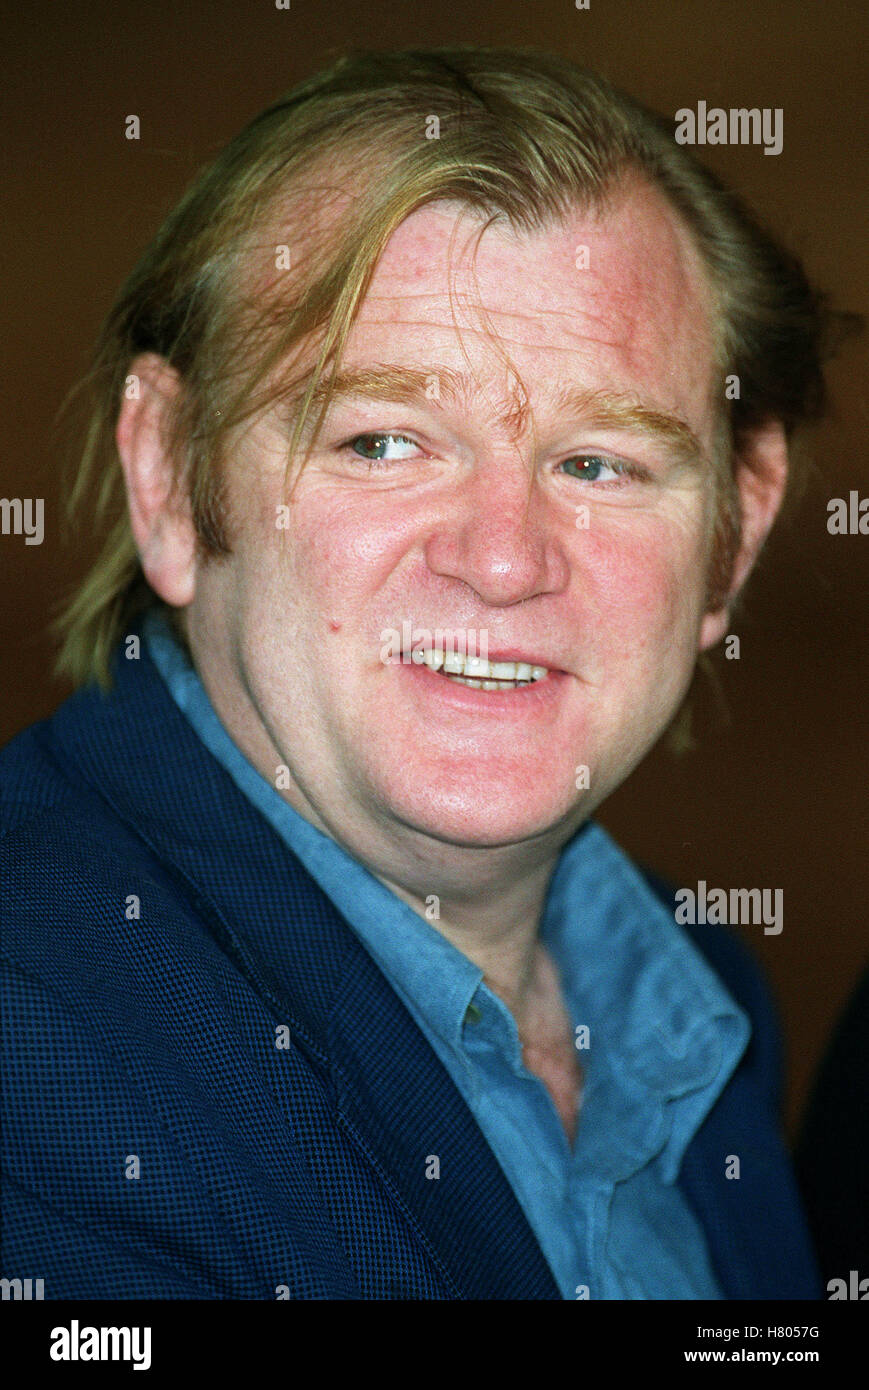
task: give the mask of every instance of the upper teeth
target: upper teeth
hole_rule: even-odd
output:
[[[439,651],[421,652],[417,650],[412,654],[415,664],[425,664],[434,671],[442,670],[446,674],[482,679],[521,681],[539,681],[548,674],[548,668],[523,662],[491,662],[477,656],[463,656],[456,653]]]

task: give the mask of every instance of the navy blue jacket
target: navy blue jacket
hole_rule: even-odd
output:
[[[205,748],[175,705],[149,658],[127,661],[118,650],[110,696],[88,687],[0,753],[3,899],[3,1277],[44,1278],[46,1298],[557,1299],[558,1289],[513,1191],[457,1089],[404,1005],[328,898]],[[756,966],[729,931],[700,926],[694,939],[754,1025],[747,1054],[687,1151],[679,1183],[705,1232],[717,1277],[728,1298],[819,1298],[821,1294],[790,1165],[778,1128],[779,1050],[770,1003]],[[724,1176],[728,1155],[740,1158],[739,1180]],[[425,1177],[429,1154],[440,1157],[440,1178]]]

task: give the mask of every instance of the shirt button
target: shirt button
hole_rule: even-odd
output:
[[[477,1024],[482,1019],[482,1014],[480,1010],[475,1004],[472,1003],[468,1005],[465,1016],[465,1022]]]

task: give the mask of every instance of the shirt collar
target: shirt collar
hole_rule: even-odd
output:
[[[606,1058],[607,1068],[627,1095],[644,1092],[672,1111],[671,1122],[659,1161],[666,1179],[674,1180],[687,1145],[717,1099],[741,1058],[751,1033],[747,1017],[633,863],[598,824],[589,823],[565,846],[550,884],[540,935],[558,966],[574,1018],[590,1027],[589,1056]]]

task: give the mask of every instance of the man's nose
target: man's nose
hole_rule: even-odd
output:
[[[558,520],[556,503],[544,497],[537,479],[529,477],[528,466],[519,461],[478,468],[454,495],[452,507],[430,536],[425,549],[427,564],[433,573],[465,582],[490,607],[506,607],[547,592],[559,592],[569,580],[569,564],[562,540],[570,521],[564,514]]]

